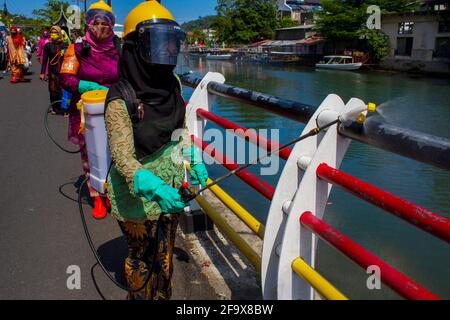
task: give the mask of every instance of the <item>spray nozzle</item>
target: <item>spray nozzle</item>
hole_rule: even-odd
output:
[[[362,124],[366,121],[367,117],[367,113],[373,113],[375,112],[377,107],[375,103],[369,103],[367,106],[367,110],[364,112],[360,113],[356,120],[357,123]]]
[[[354,103],[348,110],[339,116],[339,120],[340,122],[345,124],[351,121],[355,121],[359,123],[364,123],[366,119],[367,115],[367,113],[372,113],[376,111],[376,104],[374,103],[370,103],[366,105],[362,103]]]

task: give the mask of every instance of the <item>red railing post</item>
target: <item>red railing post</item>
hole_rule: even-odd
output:
[[[434,295],[408,277],[403,274],[344,235],[320,219],[316,217],[310,212],[304,212],[300,218],[300,223],[329,244],[344,254],[356,263],[365,269],[372,265],[379,266],[381,273],[381,280],[387,285],[404,297],[408,299],[421,300],[436,300],[441,299]]]
[[[273,187],[247,171],[248,170],[242,170],[235,175],[237,176],[269,200],[272,200],[275,191]],[[194,142],[197,146],[201,147],[204,152],[208,154],[230,171],[239,168],[240,166],[232,161],[215,149],[213,148],[205,142],[196,137],[192,136]]]
[[[378,188],[336,169],[332,168],[326,164],[321,164],[317,169],[317,176],[321,179],[333,184],[341,187],[348,192],[374,205],[391,213],[417,227],[449,243],[450,243],[450,220],[424,208],[403,199]]]
[[[270,151],[279,149],[280,145],[268,139],[257,134],[251,130],[247,128],[238,125],[217,115],[202,109],[198,109],[197,114],[201,117],[208,120],[222,128],[234,130],[234,134],[258,146],[258,147],[262,147]],[[290,157],[291,149],[287,148],[279,152],[279,157],[286,160]]]

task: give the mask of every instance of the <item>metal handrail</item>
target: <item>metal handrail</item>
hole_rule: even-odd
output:
[[[338,124],[334,131],[329,131],[317,152],[322,156],[320,162],[314,161],[314,173],[309,170],[311,180],[321,179],[329,183],[338,185],[360,197],[369,197],[368,201],[433,234],[448,242],[449,221],[431,212],[363,182],[338,170],[321,163],[331,161],[337,169],[342,158],[336,159],[330,158],[319,152],[337,140],[341,142],[338,151],[344,154],[348,147],[348,138],[448,170],[450,170],[450,139],[434,136],[370,119],[363,125],[353,123],[349,125]],[[234,134],[251,143],[269,150],[275,148],[276,144],[252,131],[212,113],[210,95],[220,96],[252,105],[293,120],[308,123],[307,127],[315,125],[317,114],[331,106],[337,110],[343,107],[342,99],[332,94],[319,107],[225,84],[223,76],[216,73],[210,73],[203,79],[187,76],[181,78],[183,84],[196,88],[190,103],[196,117],[190,117],[190,128],[195,134],[191,136],[195,144],[230,170],[236,169],[240,166],[194,135],[203,132],[207,120],[223,128],[235,130]],[[314,240],[313,234],[317,235],[361,266],[378,265],[383,274],[382,281],[403,296],[410,299],[439,299],[439,298],[320,219],[321,215],[320,206],[316,208],[316,216],[310,212],[310,208],[302,208],[303,203],[296,200],[295,204],[303,213],[300,217],[301,230]],[[314,289],[327,299],[348,299],[314,269],[314,260],[309,255],[308,243],[299,248],[296,239],[285,245],[270,247],[270,257],[278,255],[283,268],[278,270],[278,290],[282,291],[281,298],[305,297],[304,285],[296,283],[302,291],[296,292],[283,290],[294,283],[287,268],[287,264]],[[261,258],[200,195],[196,201],[217,225],[252,263],[258,272],[261,270]],[[211,190],[222,202],[254,232],[262,239],[264,235],[264,226],[225,192],[215,185]],[[282,209],[275,207],[274,213],[286,213],[291,198],[276,196],[274,188],[255,176],[246,171],[242,171],[237,176],[269,200],[275,198],[284,205]],[[290,215],[285,228],[291,235],[295,228],[297,218]],[[355,104],[365,106],[364,102],[358,99],[351,99],[348,104],[349,108]],[[290,149],[280,157],[291,162]],[[273,285],[264,288],[269,292],[268,298],[273,298]],[[272,226],[276,228],[284,222],[274,219]],[[333,173],[337,173],[348,180],[343,182]],[[293,255],[293,250],[300,252],[300,258]],[[265,254],[262,262],[269,260]],[[300,194],[309,193],[305,188]],[[273,266],[271,271],[266,274],[273,274]],[[316,198],[313,191],[311,198]],[[345,183],[351,179],[352,184]]]
[[[247,128],[240,126],[233,122],[225,119],[215,114],[202,109],[198,109],[197,114],[201,117],[208,120],[222,128],[227,129],[233,130],[233,134],[257,146],[265,149],[268,151],[278,150],[281,146],[279,144],[258,134]],[[280,151],[277,155],[281,158],[285,160],[289,158],[291,152],[291,148],[287,148]]]
[[[262,195],[268,200],[272,200],[275,190],[272,186],[268,184],[259,178],[255,176],[246,170],[236,173],[236,176],[246,183]],[[196,137],[192,137],[195,144],[199,147],[207,154],[213,158],[229,170],[234,170],[240,167],[240,166],[215,149],[205,142]]]
[[[427,232],[450,244],[450,220],[416,204],[412,203],[392,194],[336,169],[331,167],[324,163],[317,168],[317,176],[321,179],[339,187],[359,198],[374,205]]]
[[[292,268],[295,273],[301,277],[306,281],[321,295],[328,300],[348,300],[348,298],[344,295],[330,283],[320,274],[314,269],[310,266],[300,257],[299,257],[292,261]]]
[[[259,221],[249,212],[243,207],[227,193],[221,188],[217,185],[213,185],[209,190],[224,204],[243,222],[247,225],[247,227],[251,230],[261,239],[263,239],[265,230],[265,226]],[[208,179],[207,181],[207,185],[211,184],[214,180]],[[188,170],[191,170],[191,166],[187,162],[186,166]]]
[[[408,129],[377,121],[370,119],[364,126],[356,123],[346,126],[340,125],[339,130],[340,134],[351,139],[425,163],[450,171],[450,139],[436,136]],[[304,123],[308,122],[318,107],[271,95],[238,87],[210,81],[207,88],[209,93],[252,105],[287,118]],[[191,76],[184,76],[180,79],[184,85],[195,88],[200,83],[202,79]]]
[[[260,272],[261,268],[261,258],[253,249],[224,219],[220,214],[215,211],[212,207],[202,196],[198,196],[196,199],[197,202],[211,219],[219,228],[236,246],[240,251],[252,264],[255,268],[256,272]]]
[[[322,220],[316,217],[310,212],[304,212],[300,218],[300,223],[322,239],[362,267],[366,269],[371,265],[375,265],[379,267],[382,275],[381,280],[383,282],[398,293],[407,299],[422,300],[439,300],[440,298],[433,294],[423,287],[376,256],[344,235],[334,228],[327,224]]]

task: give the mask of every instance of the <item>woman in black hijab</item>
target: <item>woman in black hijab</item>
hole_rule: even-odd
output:
[[[109,90],[106,106],[105,118],[108,137],[113,163],[108,180],[108,194],[111,204],[111,213],[117,220],[126,237],[129,248],[129,254],[125,262],[125,274],[130,288],[128,299],[170,299],[172,291],[171,285],[172,269],[172,253],[179,216],[187,204],[183,202],[178,191],[184,181],[184,167],[179,140],[172,141],[173,132],[184,128],[185,106],[181,91],[181,86],[174,73],[181,42],[184,37],[184,33],[167,10],[154,0],[144,2],[130,13],[125,24],[125,34],[121,60],[119,64],[120,81]],[[193,183],[205,185],[208,175],[204,164],[192,155],[190,159],[192,167],[191,175]],[[181,141],[184,150],[192,151],[190,138]],[[149,15],[149,20],[135,22],[135,17],[143,17],[143,12]],[[158,19],[154,19],[157,14],[162,16]]]

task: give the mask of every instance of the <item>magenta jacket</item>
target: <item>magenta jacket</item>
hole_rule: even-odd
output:
[[[83,50],[83,43],[75,43],[67,51],[64,60],[60,75],[60,83],[65,90],[72,93],[70,108],[69,131],[68,140],[75,144],[80,144],[83,138],[78,133],[80,122],[80,115],[76,105],[80,98],[78,88],[80,80],[91,81],[107,87],[110,87],[118,81],[118,72],[119,54],[115,48],[104,52],[99,52],[92,50]]]

